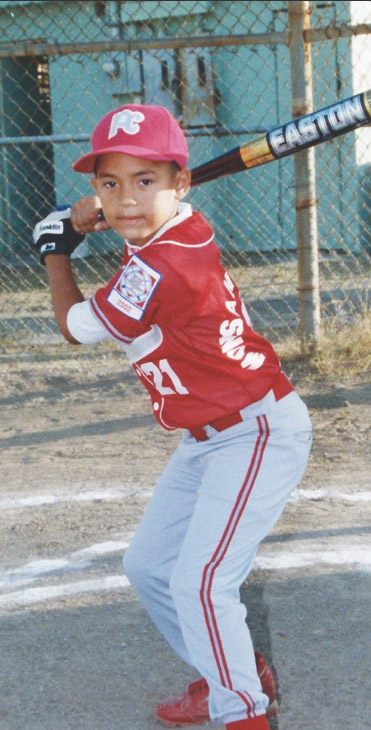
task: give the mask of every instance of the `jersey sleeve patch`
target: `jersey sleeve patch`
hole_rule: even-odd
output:
[[[108,295],[107,300],[111,305],[124,314],[138,321],[141,319],[152,296],[162,276],[162,275],[151,267],[137,256],[133,255]]]

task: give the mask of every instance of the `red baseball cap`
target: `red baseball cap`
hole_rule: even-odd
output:
[[[94,173],[96,160],[99,155],[117,152],[152,160],[177,162],[181,168],[186,167],[188,159],[188,150],[185,135],[179,124],[166,108],[159,106],[129,104],[118,108],[106,114],[94,129],[91,142],[92,151],[78,159],[72,166],[75,171],[83,173]]]

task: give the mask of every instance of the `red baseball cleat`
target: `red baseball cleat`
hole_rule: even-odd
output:
[[[183,727],[202,724],[210,720],[208,705],[209,689],[208,685],[205,679],[201,679],[190,684],[186,692],[172,697],[168,700],[161,703],[157,706],[155,714],[158,720],[168,727],[174,727],[178,726]]]
[[[210,721],[209,708],[208,709],[209,688],[205,679],[201,679],[191,683],[185,693],[172,697],[168,700],[161,703],[157,706],[155,713],[156,719],[168,727],[185,727],[195,725],[199,725]],[[263,692],[269,697],[269,705],[266,711],[266,717],[272,717],[278,714],[278,707],[274,677],[263,655],[259,652],[255,652],[255,656],[258,674],[261,681]]]
[[[276,695],[276,687],[274,677],[271,669],[267,663],[265,657],[259,652],[255,651],[255,657],[258,675],[261,682],[263,692],[268,696],[269,704],[266,710],[266,714],[267,718],[276,716],[278,713],[278,703]]]

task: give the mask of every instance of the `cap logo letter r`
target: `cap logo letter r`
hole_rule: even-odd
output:
[[[111,120],[110,131],[109,129],[108,139],[110,139],[116,135],[120,129],[130,135],[135,135],[141,130],[139,125],[145,118],[144,114],[138,111],[133,111],[129,109],[125,109],[114,114]]]

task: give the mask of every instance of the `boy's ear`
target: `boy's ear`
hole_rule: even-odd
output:
[[[91,178],[90,182],[96,193],[97,191],[97,182],[96,177],[92,177],[94,178]]]
[[[176,195],[179,200],[183,198],[188,192],[190,188],[191,180],[191,172],[188,168],[184,168],[176,173],[176,178],[175,185]]]

